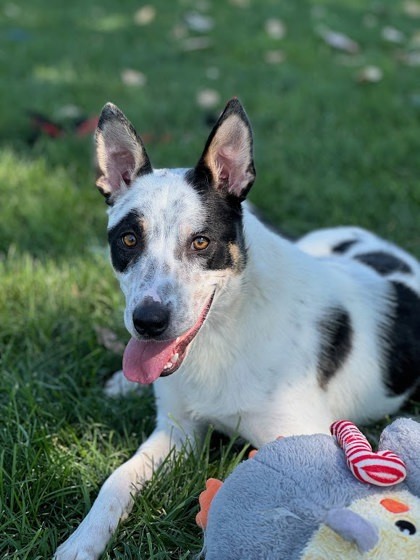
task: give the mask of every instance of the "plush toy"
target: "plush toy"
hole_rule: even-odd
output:
[[[420,560],[420,424],[410,419],[398,419],[386,428],[381,435],[378,453],[374,453],[368,442],[353,424],[345,421],[332,424],[332,437],[327,435],[297,436],[283,438],[264,446],[250,459],[239,465],[224,483],[211,478],[200,498],[201,510],[197,516],[197,522],[205,531],[204,554],[207,560],[357,560]]]

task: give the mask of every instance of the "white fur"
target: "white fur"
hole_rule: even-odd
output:
[[[153,294],[153,299],[172,302],[177,317],[174,329],[182,333],[194,324],[202,306],[216,287],[213,305],[206,321],[191,345],[188,355],[180,369],[169,377],[158,379],[154,385],[158,409],[156,430],[131,459],[111,475],[102,488],[90,512],[75,532],[56,552],[55,560],[92,560],[98,558],[119,522],[128,514],[132,505],[132,494],[137,493],[174,446],[179,451],[189,440],[192,446],[211,424],[227,434],[237,433],[257,447],[281,435],[327,432],[334,419],[345,418],[361,423],[395,412],[406,396],[388,396],[380,372],[381,355],[375,337],[387,324],[385,309],[390,291],[388,282],[368,267],[346,257],[331,255],[333,245],[354,237],[359,239],[358,249],[379,250],[384,248],[409,263],[415,274],[410,276],[398,273],[398,279],[420,292],[420,265],[402,250],[361,229],[340,228],[312,233],[295,245],[272,233],[245,207],[244,225],[248,259],[244,272],[204,271],[197,266],[191,268],[174,257],[176,248],[184,243],[191,232],[200,230],[205,219],[199,197],[179,173],[164,170],[141,178],[110,209],[110,226],[115,225],[131,208],[140,207],[148,224],[148,247],[145,256],[119,278],[127,300],[126,325],[131,334],[136,335],[131,319],[132,310],[144,297]],[[350,309],[353,329],[353,348],[344,365],[324,388],[320,387],[317,370],[320,334],[316,327],[323,311],[337,305]],[[171,210],[174,201],[181,198],[184,203],[180,211]],[[145,284],[142,279],[147,268],[153,266],[153,273]],[[129,386],[125,382],[121,387],[124,393]],[[118,377],[111,390],[121,381]]]

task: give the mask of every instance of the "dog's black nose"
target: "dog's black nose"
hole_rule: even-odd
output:
[[[168,307],[158,302],[152,302],[143,304],[136,307],[133,313],[133,323],[136,330],[141,336],[152,338],[161,335],[167,328],[169,324],[170,314]]]

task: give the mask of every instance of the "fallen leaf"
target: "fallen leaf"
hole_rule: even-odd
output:
[[[278,40],[283,39],[286,34],[286,27],[282,20],[274,18],[271,18],[265,21],[265,30],[268,35],[272,38]]]
[[[212,80],[216,80],[219,79],[220,75],[220,71],[219,68],[215,67],[210,67],[206,69],[206,77]]]
[[[420,50],[414,50],[416,51],[411,51],[403,54],[402,59],[402,60],[407,66],[416,67],[420,66]]]
[[[94,328],[97,338],[99,344],[103,346],[107,349],[117,354],[123,354],[125,348],[125,344],[120,340],[115,332],[108,328],[95,325]]]
[[[205,89],[198,92],[196,99],[198,105],[202,108],[207,109],[212,108],[216,106],[220,103],[220,95],[218,91],[211,89]]]
[[[398,44],[403,43],[405,39],[405,37],[404,33],[393,27],[387,26],[382,29],[381,34],[383,39],[388,42]]]
[[[210,31],[214,26],[214,21],[212,17],[201,14],[197,12],[190,12],[184,15],[184,19],[186,23],[190,30],[200,33],[204,33]]]
[[[142,26],[148,25],[153,22],[156,16],[156,8],[150,5],[146,5],[141,8],[137,10],[134,16],[134,20],[137,25]]]
[[[404,2],[403,7],[404,12],[411,17],[416,18],[420,18],[420,2],[412,0],[408,0]]]
[[[183,39],[181,47],[183,51],[188,52],[207,49],[212,45],[211,39],[207,37],[191,37]]]
[[[145,75],[141,72],[131,69],[126,69],[121,72],[121,78],[124,84],[129,86],[142,87],[145,85],[147,80]]]
[[[383,79],[383,71],[379,67],[371,65],[372,66],[367,66],[360,70],[360,71],[357,75],[357,81],[361,83],[377,83]]]
[[[346,52],[350,54],[357,54],[360,50],[359,44],[341,32],[337,32],[326,28],[321,28],[318,32],[325,42],[327,44],[333,48],[339,50]]]
[[[281,50],[270,50],[265,53],[264,58],[265,62],[266,62],[270,64],[280,64],[284,62],[286,58],[285,52]]]

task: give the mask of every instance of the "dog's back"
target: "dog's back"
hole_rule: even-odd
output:
[[[337,227],[314,231],[298,240],[297,244],[300,249],[314,256],[352,259],[368,266],[389,281],[398,282],[405,285],[420,295],[420,263],[411,255],[399,247],[385,240],[366,230],[356,227]]]
[[[420,373],[420,263],[411,255],[397,246],[363,229],[354,227],[339,227],[312,232],[296,242],[300,249],[312,255],[326,260],[330,265],[347,266],[350,273],[358,274],[364,266],[375,272],[389,288],[389,300],[385,301],[382,337],[378,342],[384,346],[382,369],[385,381],[391,394],[400,395],[408,391],[415,391]],[[375,292],[375,287],[368,280],[366,289]]]

